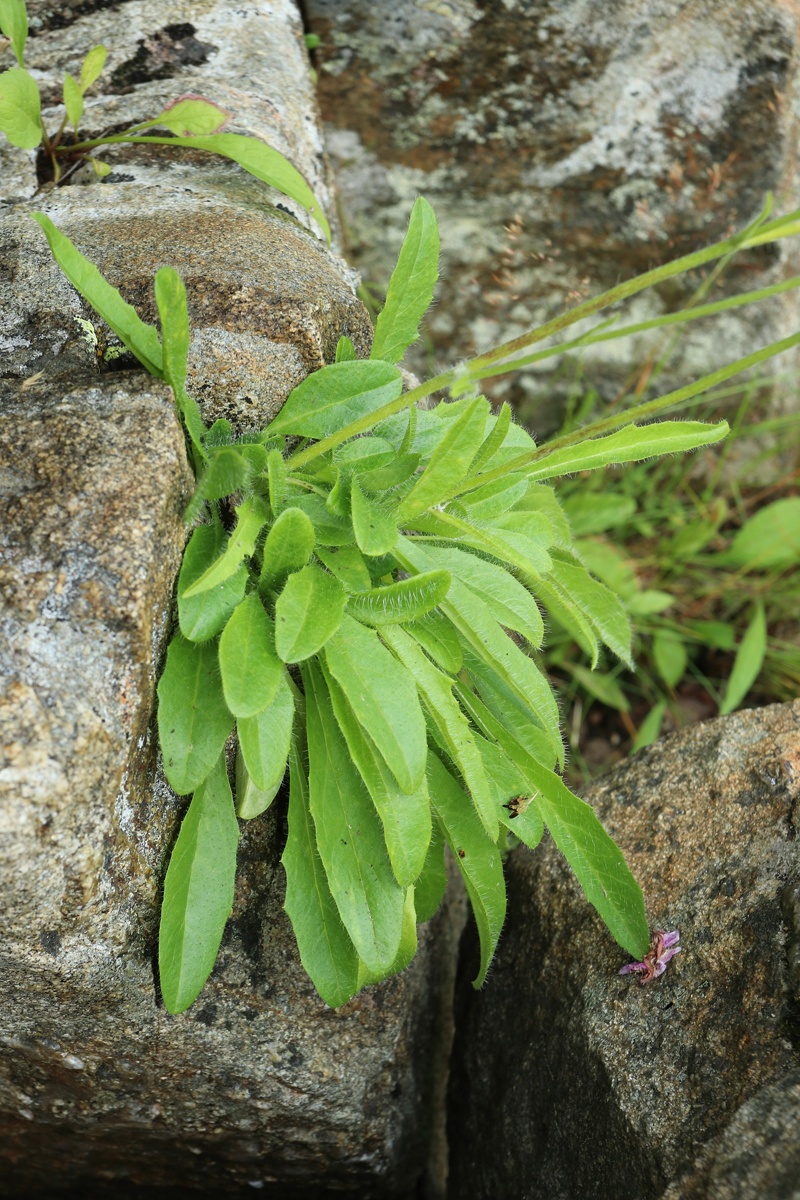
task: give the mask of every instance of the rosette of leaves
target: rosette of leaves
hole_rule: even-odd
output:
[[[417,925],[434,914],[445,889],[444,846],[449,846],[467,888],[480,937],[479,987],[486,975],[503,923],[506,903],[502,858],[509,834],[534,849],[547,828],[616,941],[638,959],[650,940],[640,888],[591,808],[565,787],[558,706],[538,657],[544,634],[543,611],[578,641],[595,665],[602,644],[630,664],[631,629],[622,601],[584,566],[552,483],[561,476],[711,444],[726,434],[727,424],[674,421],[609,429],[606,423],[549,447],[537,447],[504,406],[497,412],[478,394],[419,410],[415,401],[440,387],[442,377],[405,395],[397,363],[416,336],[436,283],[439,242],[433,209],[419,198],[376,327],[371,358],[357,361],[349,341],[341,338],[335,361],[298,385],[268,429],[234,439],[224,420],[207,429],[185,387],[189,329],[184,288],[176,272],[163,267],[154,280],[162,335],[140,318],[41,213],[38,217],[65,272],[146,367],[173,385],[199,479],[187,517],[194,524],[177,585],[178,625],[158,688],[158,721],[165,773],[176,793],[192,797],[166,873],[159,952],[162,992],[171,1012],[190,1006],[211,971],[232,904],[239,819],[258,818],[279,795],[288,770],[288,837],[283,853],[286,899],[302,962],[324,1001],[341,1006],[361,988],[405,968],[415,954]]]

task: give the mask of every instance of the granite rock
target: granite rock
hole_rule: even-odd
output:
[[[456,1005],[456,1034],[449,1101],[450,1187],[451,1196],[611,1200],[729,1200],[789,1199],[797,1185],[798,958],[796,809],[800,786],[800,702],[742,713],[685,729],[640,753],[592,785],[585,795],[618,843],[644,890],[651,928],[680,929],[682,948],[660,979],[646,986],[616,973],[626,960],[583,897],[565,862],[548,841],[534,854],[514,850],[508,863],[509,917],[489,981],[479,994],[468,988],[475,936],[465,936]]]
[[[378,291],[385,288],[415,194],[422,193],[435,205],[443,236],[442,277],[425,344],[409,365],[442,368],[518,334],[636,273],[730,234],[759,214],[768,188],[776,194],[776,212],[798,206],[795,158],[797,131],[797,8],[783,0],[620,0],[599,5],[588,0],[307,0],[305,10],[322,43],[316,54],[325,131],[350,239],[350,258]],[[691,325],[657,386],[664,392],[797,328],[798,299],[791,294]],[[552,358],[527,373],[491,381],[490,396],[510,399],[541,436],[554,428],[574,374],[568,365]],[[663,346],[664,335],[650,332],[583,352],[584,382],[609,398]],[[796,274],[798,251],[785,246],[742,256],[713,292],[715,298]],[[682,306],[700,281],[696,279],[642,296],[624,310],[632,324]],[[792,411],[793,392],[776,388],[772,408]]]

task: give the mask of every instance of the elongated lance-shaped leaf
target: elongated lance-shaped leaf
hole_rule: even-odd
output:
[[[262,500],[255,496],[249,498],[236,507],[237,521],[223,552],[211,565],[198,580],[185,590],[184,595],[190,598],[217,587],[236,573],[245,559],[253,554],[257,538],[267,519],[267,510]]]
[[[671,421],[642,426],[630,425],[609,435],[556,451],[533,464],[524,471],[530,480],[541,480],[609,465],[643,460],[658,455],[690,450],[717,442],[727,435],[730,426],[725,421],[712,425],[699,422]]]
[[[268,484],[270,505],[274,517],[278,517],[283,509],[286,490],[287,466],[281,450],[276,448],[269,451],[267,465]]]
[[[50,219],[43,213],[32,213],[32,217],[42,228],[55,258],[67,278],[151,374],[159,378],[163,377],[162,350],[155,327],[144,323],[130,304],[123,300],[118,290],[108,283],[95,265],[83,256],[66,236],[60,232]]]
[[[533,710],[550,740],[555,756],[560,763],[564,761],[564,751],[560,736],[558,707],[548,682],[531,659],[527,657],[497,623],[490,608],[474,593],[454,578],[447,596],[440,607],[477,656],[490,666],[515,695]],[[406,569],[414,572],[428,570],[433,564],[427,553],[411,539],[401,536],[395,552],[398,559]]]
[[[308,779],[303,759],[305,747],[297,734],[292,740],[290,756],[290,794],[288,814],[288,835],[281,861],[286,875],[286,892],[284,906],[292,924],[302,964],[324,1002],[332,1007],[337,1007],[347,1002],[358,990],[358,955],[339,915],[317,847],[315,831],[310,811]]]
[[[759,600],[756,604],[754,614],[738,648],[720,711],[722,715],[732,712],[740,704],[759,675],[767,649],[767,628],[763,603]]]
[[[308,563],[315,546],[314,528],[310,519],[304,511],[295,507],[290,507],[281,512],[269,531],[264,546],[260,583],[265,588],[271,588],[282,582],[288,574],[301,569]]]
[[[489,417],[489,423],[493,422],[490,432],[484,441],[475,457],[471,466],[471,473],[477,475],[491,460],[497,452],[502,447],[511,424],[511,408],[507,402],[503,402],[500,411],[495,418]]]
[[[715,558],[715,564],[759,571],[783,570],[797,565],[800,560],[800,496],[791,496],[770,503],[750,516],[734,537],[729,549]]]
[[[197,402],[187,394],[185,386],[189,345],[189,321],[185,287],[179,273],[172,267],[161,267],[155,275],[154,286],[162,333],[162,366],[164,377],[173,389],[177,405],[183,417],[189,437],[202,459],[208,457],[202,439],[207,431]]]
[[[295,663],[308,658],[317,653],[340,626],[347,596],[340,581],[317,565],[313,564],[290,576],[277,600],[275,610],[275,643],[278,654],[284,662]]]
[[[540,646],[544,635],[544,624],[536,602],[531,594],[509,571],[474,554],[452,547],[426,546],[425,552],[438,566],[445,567],[458,579],[490,604],[496,620],[504,627],[519,633],[535,646]]]
[[[217,648],[213,642],[193,643],[178,635],[169,644],[165,668],[158,685],[158,726],[165,773],[169,783],[180,796],[194,791],[207,778],[220,755],[235,720],[225,704],[217,664]]]
[[[400,361],[408,347],[417,339],[418,327],[431,303],[438,274],[439,236],[435,215],[431,206],[424,198],[418,197],[412,208],[408,228],[395,269],[390,279],[385,306],[377,319],[371,357],[395,363]]]
[[[274,627],[257,593],[251,592],[235,609],[222,632],[219,643],[219,663],[223,692],[227,706],[237,718],[250,718],[266,709],[274,700],[283,675],[282,664],[276,653]]]
[[[230,615],[243,598],[248,578],[246,567],[242,564],[237,573],[215,588],[189,599],[183,594],[208,568],[219,555],[225,540],[225,532],[220,522],[212,525],[201,525],[194,530],[184,553],[178,581],[178,613],[181,632],[191,641],[205,642],[222,631]]]
[[[591,660],[593,669],[599,660],[600,643],[592,623],[571,599],[569,593],[552,576],[536,581],[536,593],[556,623],[566,630]]]
[[[24,0],[0,0],[0,30],[11,42],[12,48],[20,68],[24,68],[24,49],[28,32],[28,23],[26,7]]]
[[[356,350],[350,338],[346,336],[342,336],[338,339],[335,354],[335,362],[354,361],[357,357]]]
[[[321,438],[338,430],[341,426],[365,416],[400,396],[402,389],[402,376],[397,368],[383,361],[357,360],[332,364],[312,373],[293,390],[269,427],[271,433],[288,433],[315,438]]]
[[[469,404],[455,421],[435,449],[427,466],[397,510],[397,520],[402,524],[448,497],[465,477],[483,440],[489,406],[484,397],[477,397]]]
[[[512,474],[460,496],[460,503],[471,520],[490,521],[513,508],[516,503],[526,495],[529,485],[527,477],[521,473]]]
[[[549,582],[555,582],[560,586],[562,595],[568,598],[568,606],[579,611],[606,645],[629,667],[633,667],[631,648],[632,631],[626,611],[619,597],[603,584],[593,578],[578,560],[568,561],[565,551],[553,551],[553,567]]]
[[[157,116],[137,127],[141,131],[161,124],[178,136],[208,135],[214,133],[224,125],[231,115],[215,103],[200,96],[183,96],[171,103]]]
[[[444,857],[445,842],[441,827],[438,820],[433,822],[431,840],[421,874],[415,884],[415,904],[417,919],[419,923],[429,920],[439,908],[447,888],[447,873]]]
[[[237,849],[239,832],[224,757],[221,753],[209,777],[196,791],[182,823],[165,878],[159,937],[159,976],[164,1003],[169,1012],[176,1014],[188,1008],[198,996],[213,968],[227,920],[233,904]]]
[[[370,972],[364,963],[360,961],[358,979],[359,989],[382,981],[404,970],[415,957],[418,945],[414,886],[406,888],[400,945],[394,961],[388,969],[381,973]]]
[[[323,669],[335,717],[347,743],[349,751],[381,819],[388,853],[395,877],[400,884],[407,887],[417,879],[424,864],[431,836],[430,801],[425,778],[417,791],[410,796],[402,792],[371,739],[357,721],[339,686],[323,664]]]
[[[354,531],[350,520],[328,510],[324,498],[317,493],[307,493],[299,495],[295,492],[292,496],[291,505],[304,511],[313,524],[315,538],[317,544],[328,547],[350,545],[354,544]]]
[[[500,935],[506,912],[506,893],[500,853],[496,844],[489,838],[467,796],[434,752],[430,750],[428,761],[428,783],[433,807],[467,889],[478,929],[480,944],[480,969],[472,985],[477,989],[483,984]]]
[[[394,879],[378,814],[351,759],[347,745],[335,719],[322,673],[316,663],[306,662],[302,668],[306,702],[309,763],[309,797],[318,848],[331,891],[344,924],[361,959],[371,972],[385,972],[397,956],[401,938],[405,891]]]
[[[351,514],[355,538],[359,548],[365,554],[371,556],[380,556],[392,550],[397,538],[397,524],[391,515],[383,509],[377,501],[363,492],[356,476],[351,482]]]
[[[475,654],[471,647],[466,647],[464,653],[464,665],[482,701],[490,711],[516,738],[536,760],[549,767],[555,765],[556,757],[550,739],[533,712],[498,676],[494,670]]]
[[[463,664],[463,653],[457,632],[448,618],[438,612],[431,612],[421,619],[407,624],[406,631],[416,640],[439,667],[447,674],[451,676],[457,675]]]
[[[296,201],[311,215],[320,227],[329,243],[331,239],[330,228],[321,206],[303,177],[284,156],[258,138],[228,133],[206,135],[165,137],[122,134],[105,139],[108,143],[125,142],[136,144],[159,144],[211,152],[235,161],[249,173]]]
[[[527,533],[506,530],[491,524],[465,520],[448,511],[437,510],[416,516],[410,523],[415,529],[429,535],[457,540],[463,544],[508,564],[525,576],[535,581],[550,572],[552,564],[547,548],[553,539],[550,523],[536,518],[536,513],[527,521]]]
[[[372,739],[401,788],[407,795],[413,795],[422,784],[427,756],[427,742],[425,724],[414,681],[407,671],[381,643],[376,633],[345,613],[340,627],[324,648],[326,666],[342,690],[357,720]]]
[[[262,797],[270,793],[269,801],[273,798],[284,776],[295,712],[295,703],[287,675],[284,671],[274,699],[266,709],[252,717],[237,720],[237,730],[240,752],[250,780]],[[237,809],[239,816],[247,818],[257,815],[253,808],[237,791]]]
[[[393,584],[360,592],[349,598],[347,608],[351,615],[363,623],[379,627],[389,624],[406,623],[420,618],[440,604],[447,594],[452,579],[448,570],[434,570],[405,579]]]
[[[499,832],[497,814],[481,758],[468,722],[452,693],[452,680],[432,664],[413,639],[401,627],[389,626],[382,631],[383,640],[394,652],[413,678],[450,757],[458,769],[468,789],[479,816],[489,837],[496,841]]]
[[[559,777],[535,760],[510,733],[462,688],[460,692],[461,701],[488,738],[495,740],[519,770],[531,790],[533,801],[559,849],[568,860],[589,902],[595,907],[617,942],[634,957],[641,959],[649,946],[649,934],[641,889],[628,868],[622,853],[605,830],[591,807],[572,793]]]
[[[69,123],[77,131],[83,111],[83,94],[78,82],[67,72],[64,79],[63,92],[64,103]]]

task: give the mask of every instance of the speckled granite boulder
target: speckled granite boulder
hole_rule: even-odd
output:
[[[466,938],[456,1009],[456,1035],[449,1101],[450,1194],[454,1200],[500,1197],[606,1200],[793,1200],[800,1182],[797,1013],[800,994],[797,882],[800,868],[795,826],[800,784],[800,702],[746,712],[689,728],[654,745],[592,785],[586,795],[620,845],[644,889],[651,926],[681,930],[683,948],[660,979],[646,986],[616,972],[626,960],[597,919],[551,843],[533,854],[515,850],[508,864],[509,918],[488,984],[477,994],[468,985],[472,938]]]
[[[434,205],[443,231],[442,280],[428,326],[438,364],[445,366],[541,323],[581,298],[730,233],[756,217],[770,188],[782,213],[800,204],[793,152],[797,136],[797,7],[780,0],[497,0],[305,0],[310,23],[322,40],[316,55],[326,136],[351,240],[350,258],[378,288],[385,287],[414,195],[422,192]],[[659,387],[664,391],[797,328],[798,300],[793,294],[692,327]],[[552,359],[522,376],[492,381],[491,396],[512,399],[541,434],[559,423],[557,400],[569,386]],[[641,367],[663,339],[651,333],[585,351],[585,376],[603,395],[614,396],[634,366]],[[786,244],[776,259],[772,252],[744,257],[715,291],[744,290],[798,272],[798,250]],[[636,322],[681,305],[691,293],[675,283],[625,309]],[[792,388],[772,401],[792,412]],[[424,365],[427,343],[414,367]]]

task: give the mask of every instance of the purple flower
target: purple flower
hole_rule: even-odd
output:
[[[656,930],[652,936],[650,948],[642,961],[628,964],[622,967],[618,973],[622,975],[630,973],[642,973],[642,984],[648,983],[664,972],[668,963],[681,949],[679,944],[680,934],[677,930],[668,933],[662,930]]]

